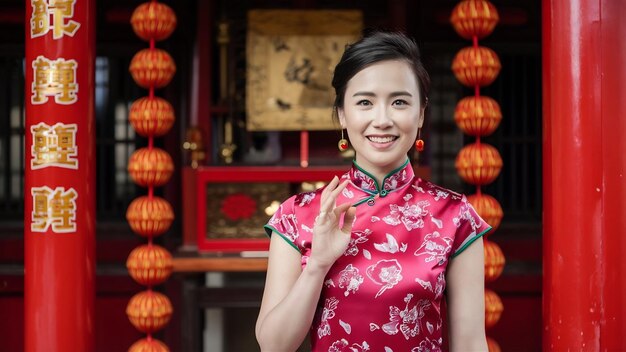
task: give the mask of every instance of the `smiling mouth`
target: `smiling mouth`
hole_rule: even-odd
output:
[[[377,143],[390,143],[394,141],[400,137],[394,136],[387,136],[383,137],[373,136],[368,136],[367,139],[372,142]]]

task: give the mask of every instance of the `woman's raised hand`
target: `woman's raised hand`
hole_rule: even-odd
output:
[[[336,206],[336,200],[348,183],[348,179],[340,184],[339,178],[335,176],[322,192],[320,202],[320,212],[316,218],[313,230],[313,235],[311,253],[307,266],[312,266],[324,270],[328,270],[339,257],[344,253],[348,246],[350,240],[353,221],[355,216],[356,208],[352,207],[350,201]],[[345,214],[343,224],[339,229],[339,224],[342,214]]]

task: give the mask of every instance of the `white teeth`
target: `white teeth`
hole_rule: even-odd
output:
[[[371,137],[366,137],[371,141],[377,143],[388,143],[393,141],[397,138],[393,136],[384,137],[380,137],[370,136]]]

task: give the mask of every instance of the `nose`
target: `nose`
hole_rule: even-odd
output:
[[[372,125],[377,128],[384,129],[392,126],[393,125],[393,121],[390,116],[390,111],[384,108],[382,108],[377,111],[373,121]]]

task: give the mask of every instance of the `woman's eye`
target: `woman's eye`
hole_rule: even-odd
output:
[[[396,100],[391,104],[394,105],[408,105],[408,102],[404,100],[400,99]]]
[[[362,106],[367,106],[372,105],[370,101],[366,100],[361,100],[357,102],[357,105]]]

